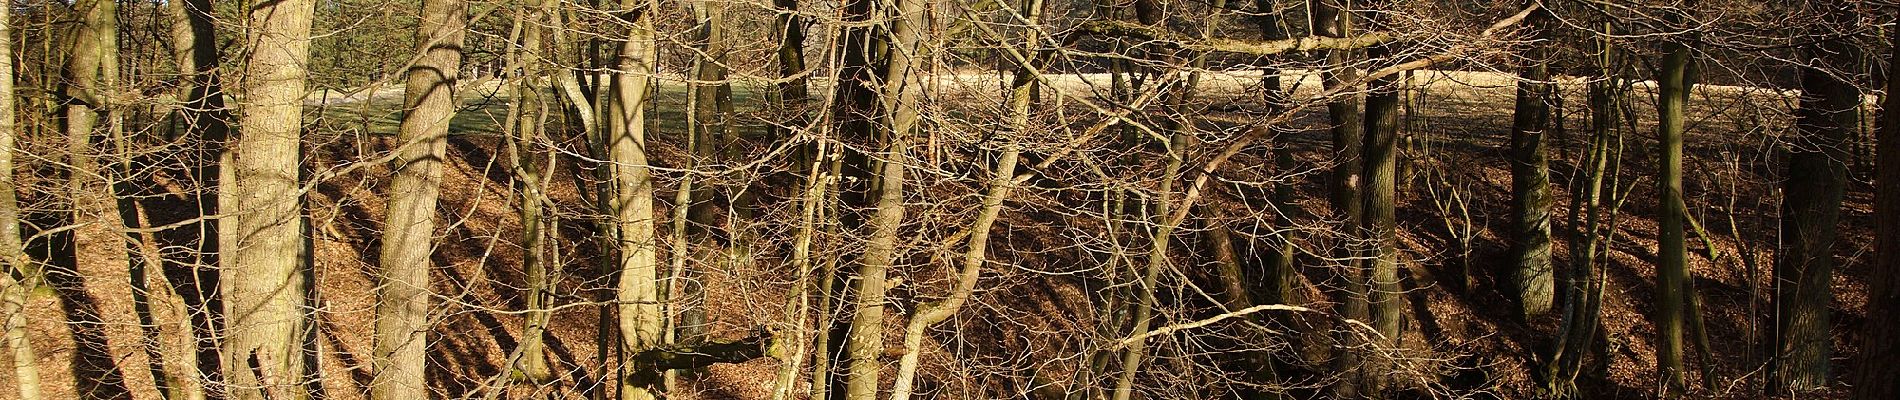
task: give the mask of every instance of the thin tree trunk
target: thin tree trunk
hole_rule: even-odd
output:
[[[71,222],[79,229],[68,244],[75,252],[70,289],[97,298],[130,299],[129,310],[124,302],[101,302],[87,315],[74,317],[76,323],[100,323],[105,361],[90,366],[112,371],[80,371],[76,378],[128,389],[164,391],[169,371],[161,358],[155,358],[142,346],[155,339],[156,330],[138,322],[150,322],[149,298],[137,290],[145,286],[146,270],[158,267],[141,256],[144,245],[137,236],[124,234],[117,229],[142,227],[135,205],[128,146],[124,140],[123,114],[131,108],[121,104],[118,4],[113,1],[79,1],[71,5],[78,17],[67,41],[69,53],[62,72],[61,90],[68,166],[65,182]],[[150,374],[126,374],[118,370],[124,365],[147,364]],[[79,255],[99,255],[103,258],[79,262]],[[87,284],[88,280],[117,283]],[[93,392],[85,395],[117,395]]]
[[[678,297],[669,296],[668,303],[678,307],[674,343],[692,345],[704,341],[707,333],[706,299],[702,281],[707,262],[723,259],[728,247],[738,245],[732,231],[737,225],[725,225],[725,232],[715,233],[714,229],[720,226],[713,182],[697,182],[693,165],[702,162],[720,163],[720,149],[732,140],[730,117],[722,108],[730,103],[730,83],[726,83],[729,64],[725,5],[723,1],[703,1],[692,5],[698,25],[698,51],[692,67],[694,78],[689,87],[688,128],[693,157],[678,188],[676,206],[675,230],[680,239],[672,261],[679,290]],[[681,371],[683,376],[689,377],[703,371]]]
[[[807,170],[808,174],[803,194],[799,197],[801,216],[794,240],[792,264],[799,277],[794,283],[795,291],[790,301],[791,309],[788,313],[786,325],[795,333],[793,354],[782,360],[774,383],[773,400],[784,400],[794,397],[801,363],[809,349],[822,347],[810,347],[806,337],[805,321],[813,299],[814,285],[824,285],[825,281],[813,279],[814,265],[812,254],[815,238],[825,215],[823,206],[826,202],[828,182],[831,178],[824,167],[828,144],[820,141],[814,148]]]
[[[1657,79],[1660,90],[1657,107],[1659,114],[1658,127],[1660,176],[1657,181],[1659,234],[1658,299],[1655,316],[1659,337],[1656,348],[1658,364],[1659,383],[1666,397],[1677,397],[1685,390],[1682,341],[1685,307],[1684,282],[1687,278],[1682,209],[1678,205],[1682,196],[1682,141],[1686,122],[1685,109],[1695,78],[1692,63],[1692,50],[1687,45],[1671,42],[1664,45],[1666,52]]]
[[[886,69],[878,97],[884,105],[884,116],[878,125],[882,137],[876,173],[870,180],[876,183],[874,204],[875,214],[866,227],[870,236],[859,264],[856,309],[845,345],[846,354],[849,359],[845,397],[852,400],[872,400],[878,398],[879,373],[883,368],[879,358],[884,351],[882,339],[887,272],[898,256],[898,233],[904,218],[905,173],[909,142],[919,120],[919,94],[922,88],[919,60],[925,19],[923,0],[884,0],[883,9],[890,14],[889,48],[886,53]]]
[[[235,191],[233,208],[244,212],[234,215],[236,243],[228,248],[233,258],[220,277],[227,320],[223,363],[227,395],[238,400],[307,398],[304,341],[307,320],[305,254],[306,221],[301,214],[300,171],[301,103],[305,93],[313,4],[308,0],[284,0],[260,4],[250,10],[247,42],[251,51],[245,66],[244,92],[246,106],[238,119],[241,130],[233,157],[233,178],[226,189]]]
[[[1323,90],[1347,92],[1326,103],[1333,154],[1329,201],[1334,217],[1343,219],[1344,226],[1358,228],[1363,217],[1362,182],[1363,165],[1360,161],[1363,144],[1363,117],[1357,91],[1342,90],[1341,86],[1357,80],[1358,72],[1352,63],[1354,50],[1331,50],[1326,52],[1326,69],[1321,74]],[[1350,243],[1341,242],[1334,245],[1334,258],[1341,260],[1333,280],[1340,289],[1335,294],[1336,313],[1343,318],[1362,321],[1370,319],[1361,264],[1350,249]],[[1343,375],[1330,388],[1331,395],[1341,398],[1360,397],[1363,382],[1358,371],[1361,356],[1356,352],[1361,334],[1337,328],[1340,344],[1330,366],[1334,373]],[[1309,0],[1315,33],[1321,37],[1346,38],[1354,32],[1354,17],[1339,0]],[[1346,235],[1347,241],[1358,235]]]
[[[1832,340],[1829,306],[1832,302],[1833,245],[1840,225],[1840,212],[1847,184],[1847,147],[1860,128],[1861,93],[1855,85],[1841,78],[1858,70],[1859,48],[1838,37],[1800,48],[1802,94],[1795,120],[1796,130],[1785,146],[1789,163],[1785,183],[1781,223],[1782,251],[1777,252],[1774,283],[1776,296],[1775,331],[1770,369],[1770,394],[1813,391],[1828,386]]]
[[[1605,246],[1603,222],[1607,217],[1602,199],[1606,174],[1611,173],[1614,137],[1620,117],[1620,81],[1613,66],[1615,58],[1606,36],[1597,39],[1601,77],[1588,85],[1592,135],[1584,157],[1582,178],[1586,183],[1575,190],[1571,214],[1571,255],[1572,269],[1566,279],[1562,324],[1551,354],[1544,362],[1545,391],[1553,396],[1568,397],[1578,395],[1574,382],[1581,368],[1584,355],[1592,346],[1601,321],[1599,305],[1602,283],[1596,279],[1598,255]]]
[[[908,400],[912,394],[924,338],[929,328],[955,315],[973,294],[986,257],[991,231],[1014,184],[1015,172],[1021,149],[1015,143],[1008,143],[1000,150],[976,219],[972,222],[964,256],[948,298],[922,305],[907,324],[904,333],[904,352],[900,360],[890,400]],[[1034,75],[1040,67],[1040,59],[1033,58],[1017,69],[1008,99],[1007,118],[1009,128],[1019,134],[1029,134],[1030,117],[1034,111],[1032,99],[1038,88]],[[1026,54],[1037,54],[1032,50],[1040,42],[1039,31],[1045,4],[1043,0],[1024,0],[1022,10],[1027,28],[1022,44]]]
[[[1138,279],[1128,290],[1133,291],[1127,298],[1132,326],[1128,334],[1133,335],[1148,331],[1155,321],[1154,310],[1159,300],[1157,285],[1160,273],[1170,263],[1168,249],[1176,225],[1170,220],[1173,214],[1175,182],[1185,163],[1186,151],[1192,140],[1190,133],[1180,131],[1183,124],[1176,110],[1187,97],[1193,82],[1186,82],[1177,92],[1164,94],[1167,98],[1160,124],[1169,137],[1167,160],[1156,194],[1152,198],[1151,216],[1155,225],[1150,231],[1147,259]],[[1134,397],[1136,379],[1148,354],[1146,337],[1130,342],[1120,353],[1120,370],[1111,394],[1112,400],[1128,400]],[[1154,0],[1137,0],[1132,3],[1137,19],[1144,26],[1157,27],[1165,24],[1164,5]],[[1168,85],[1171,77],[1159,73],[1153,73],[1157,85]],[[1165,53],[1158,56],[1164,64],[1174,65],[1177,60],[1173,54]],[[1155,90],[1169,90],[1165,86]]]
[[[809,99],[809,79],[806,74],[806,64],[804,52],[805,30],[805,19],[798,14],[798,0],[773,0],[773,6],[778,14],[775,19],[774,31],[778,40],[776,55],[778,66],[778,78],[784,80],[777,85],[778,106],[790,112],[790,118],[783,124],[774,126],[771,137],[767,138],[766,143],[777,143],[791,138],[808,120],[805,104]],[[807,164],[802,162],[797,165]]]
[[[552,217],[544,208],[552,203],[547,197],[548,177],[553,176],[554,156],[537,162],[537,146],[544,141],[550,107],[541,90],[540,80],[546,72],[540,59],[543,48],[543,30],[539,23],[547,20],[546,9],[534,8],[521,11],[513,24],[511,36],[519,41],[519,47],[510,48],[506,53],[504,74],[520,71],[513,81],[513,99],[510,108],[506,150],[511,164],[518,196],[519,215],[523,224],[520,242],[524,252],[522,262],[527,281],[526,308],[521,344],[513,357],[511,370],[528,383],[545,383],[553,377],[546,360],[545,333],[552,314],[553,286],[546,239],[556,233]]]
[[[226,109],[219,67],[223,57],[217,45],[210,0],[167,1],[173,19],[172,41],[179,70],[186,75],[180,93],[183,107],[180,111],[184,132],[195,156],[192,177],[201,186],[185,199],[201,216],[212,217],[220,214],[220,205],[233,203],[231,191],[219,190],[231,161],[228,151],[230,111]],[[214,315],[222,300],[212,296],[217,283],[216,267],[224,265],[221,249],[235,242],[216,219],[208,218],[196,224],[195,265],[190,266],[193,274],[193,298],[187,299],[192,320],[198,378],[207,382],[222,381],[218,348],[219,327]]]

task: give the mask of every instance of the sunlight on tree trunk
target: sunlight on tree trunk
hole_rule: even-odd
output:
[[[422,3],[421,18],[415,37],[419,60],[406,71],[404,113],[397,139],[399,157],[394,162],[395,175],[391,182],[381,252],[382,274],[376,312],[375,359],[377,377],[371,388],[371,398],[379,400],[403,400],[427,397],[425,374],[428,347],[429,313],[432,293],[429,276],[434,245],[435,220],[450,123],[458,107],[455,94],[460,72],[467,6],[460,0],[426,0]]]

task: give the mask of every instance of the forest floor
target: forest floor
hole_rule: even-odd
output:
[[[1523,323],[1514,316],[1499,285],[1508,219],[1510,184],[1506,155],[1514,80],[1494,73],[1417,73],[1404,124],[1408,139],[1398,205],[1408,317],[1403,346],[1466,370],[1445,375],[1445,387],[1502,398],[1531,397],[1534,354],[1545,352],[1559,317],[1553,314]],[[1689,248],[1694,283],[1702,298],[1713,359],[1690,358],[1691,369],[1712,372],[1700,396],[1749,399],[1764,369],[1759,344],[1772,323],[1768,302],[1781,169],[1773,150],[1776,137],[1788,127],[1787,94],[1748,87],[1698,90],[1688,141],[1685,184],[1690,214],[1707,227],[1714,250],[1692,237]],[[522,300],[518,218],[511,204],[511,178],[497,138],[507,107],[488,82],[467,89],[467,108],[456,117],[445,171],[434,277],[438,294],[429,383],[446,398],[481,396],[502,372],[504,357],[520,341]],[[315,102],[306,176],[327,176],[309,196],[315,271],[316,342],[327,399],[360,399],[368,382],[376,263],[387,167],[339,168],[375,159],[395,128],[400,88],[387,88],[373,96]],[[103,225],[83,228],[78,272],[59,289],[39,292],[28,306],[33,338],[54,399],[92,395],[158,400],[134,305],[120,245]],[[1653,199],[1653,92],[1639,84],[1634,93],[1637,125],[1625,138],[1627,172],[1619,190],[1631,191],[1605,269],[1608,280],[1604,318],[1611,354],[1606,376],[1580,382],[1589,398],[1648,398],[1654,391],[1652,303],[1656,240]],[[1017,355],[975,354],[960,362],[1002,368],[1032,367],[1038,354],[1074,353],[1054,346],[1087,306],[1086,287],[1035,272],[1074,260],[1039,260],[1025,253],[1014,268],[996,271],[957,325],[958,337],[939,335],[924,362],[947,364],[944,349],[967,349],[963,342],[1001,345]],[[1854,341],[1863,326],[1866,266],[1871,250],[1869,161],[1856,160],[1845,208],[1834,278],[1837,378],[1853,368]],[[707,271],[708,309],[715,337],[736,338],[783,318],[794,276],[773,261]],[[579,188],[585,173],[565,164],[554,167],[551,195],[561,202],[557,265],[564,265],[556,298],[561,304],[593,300],[611,286],[598,270]],[[556,313],[547,338],[559,382],[514,390],[515,398],[579,398],[612,382],[593,367],[602,356],[593,337],[600,307],[570,307]],[[1585,141],[1587,115],[1578,99],[1561,108],[1565,128],[1551,135],[1557,265],[1569,263],[1562,233],[1569,229],[1570,188]],[[777,360],[721,365],[677,388],[678,398],[767,399]],[[1317,171],[1329,164],[1323,107],[1308,107],[1288,124],[1302,171]],[[1258,108],[1256,97],[1241,94],[1257,78],[1238,75],[1209,79],[1200,104],[1213,115]],[[1029,248],[1062,240],[1039,216],[1006,217],[1004,239],[1011,248]],[[662,136],[677,135],[682,120],[680,87],[664,86],[659,117]],[[972,74],[939,81],[945,88],[978,96],[996,91],[995,75]],[[953,390],[998,382],[926,370],[927,388]],[[1318,172],[1298,181],[1298,204],[1322,210],[1326,192]],[[1105,76],[1062,76],[1062,91],[1106,88]],[[1301,95],[1315,93],[1318,83],[1312,76],[1285,83]],[[1465,289],[1452,278],[1463,265],[1474,271],[1475,287]],[[674,146],[655,149],[661,163],[681,160],[681,150]],[[753,87],[735,89],[738,105],[756,104]],[[1454,187],[1467,212],[1444,212]],[[1567,83],[1565,98],[1582,99],[1581,84]],[[0,393],[11,393],[11,374],[0,374]],[[661,182],[661,202],[671,199],[671,182]]]

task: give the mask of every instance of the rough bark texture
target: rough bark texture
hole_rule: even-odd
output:
[[[1800,73],[1802,93],[1796,115],[1794,135],[1784,144],[1789,163],[1785,183],[1781,225],[1782,250],[1777,253],[1774,284],[1776,315],[1770,366],[1771,392],[1805,392],[1829,386],[1829,360],[1833,343],[1829,311],[1832,300],[1833,245],[1840,225],[1840,212],[1847,181],[1848,140],[1860,130],[1861,93],[1854,84],[1843,79],[1858,69],[1859,49],[1839,39],[1831,39],[1799,49],[1805,66]]]
[[[1360,161],[1363,131],[1361,105],[1358,95],[1348,94],[1334,99],[1326,104],[1333,154],[1329,201],[1334,217],[1343,219],[1346,226],[1357,227],[1363,215],[1362,184],[1363,165]],[[1369,319],[1363,271],[1358,267],[1363,263],[1352,255],[1346,244],[1336,244],[1334,253],[1341,261],[1332,280],[1341,288],[1334,294],[1337,313],[1343,318],[1363,321]],[[1320,36],[1340,38],[1351,36],[1353,29],[1353,16],[1337,0],[1312,0],[1308,5],[1313,11],[1313,31]],[[1354,50],[1332,50],[1326,54],[1326,64],[1332,69],[1322,72],[1323,90],[1338,90],[1358,79],[1358,70],[1349,64],[1354,57]],[[1356,373],[1349,373],[1329,388],[1332,395],[1341,399],[1360,396],[1361,383]],[[1349,346],[1337,348],[1330,367],[1336,371],[1354,371],[1360,363],[1358,355]],[[1361,335],[1336,329],[1343,344],[1359,343]]]
[[[1363,159],[1365,163],[1364,216],[1360,227],[1373,247],[1369,254],[1365,295],[1370,322],[1380,337],[1373,343],[1383,349],[1398,345],[1403,306],[1398,277],[1398,245],[1396,215],[1396,170],[1398,155],[1397,141],[1399,122],[1399,107],[1402,85],[1396,74],[1368,82],[1370,91],[1365,102],[1365,114]],[[1363,381],[1370,396],[1381,397],[1387,385],[1385,375],[1391,367],[1391,363],[1376,355],[1374,359],[1363,360]],[[1368,52],[1371,59],[1390,56],[1390,49],[1376,47]]]
[[[236,141],[233,178],[224,189],[235,192],[233,209],[243,211],[226,215],[235,221],[235,245],[226,248],[232,258],[220,275],[227,321],[223,363],[227,395],[238,400],[306,398],[303,341],[307,321],[306,228],[299,189],[301,121],[313,7],[309,0],[283,0],[258,4],[249,11],[248,56],[243,84],[244,102],[239,119],[241,130]]]
[[[1891,368],[1900,364],[1900,167],[1900,126],[1900,96],[1892,95],[1900,90],[1900,68],[1900,63],[1890,63],[1885,100],[1876,142],[1877,150],[1876,196],[1874,213],[1875,235],[1874,263],[1870,275],[1870,292],[1867,305],[1868,324],[1861,339],[1856,371],[1849,380],[1854,389],[1853,399],[1868,400],[1900,398],[1900,368]],[[1900,40],[1900,31],[1888,30],[1891,39]]]
[[[1658,151],[1660,176],[1657,180],[1659,238],[1658,263],[1658,297],[1655,321],[1659,336],[1656,347],[1657,369],[1660,385],[1664,387],[1665,394],[1672,397],[1680,394],[1685,386],[1683,362],[1683,337],[1687,272],[1682,207],[1682,179],[1683,135],[1686,122],[1685,109],[1693,84],[1692,49],[1683,44],[1669,43],[1657,77],[1660,94],[1658,98]]]
[[[431,293],[429,280],[437,204],[450,121],[457,108],[455,93],[461,63],[463,34],[466,29],[466,7],[462,0],[423,0],[416,40],[419,59],[407,70],[403,119],[399,131],[395,175],[391,182],[380,256],[382,279],[378,287],[374,357],[376,376],[371,388],[371,398],[381,400],[423,399],[428,393],[425,375],[429,309]]]
[[[1549,68],[1546,58],[1549,37],[1547,24],[1551,17],[1549,11],[1539,9],[1526,22],[1534,32],[1535,41],[1524,52],[1527,65],[1522,67],[1519,74],[1511,138],[1512,206],[1511,250],[1514,263],[1509,274],[1512,283],[1510,288],[1518,302],[1520,316],[1526,320],[1548,312],[1554,301],[1554,282],[1551,261],[1551,196],[1548,157],[1545,150],[1544,137],[1549,124],[1555,84],[1549,82]]]

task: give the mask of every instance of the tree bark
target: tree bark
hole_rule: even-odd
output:
[[[462,0],[424,0],[415,39],[418,59],[406,72],[404,116],[399,129],[395,174],[391,183],[380,258],[383,276],[378,288],[374,359],[378,376],[372,383],[371,398],[379,400],[418,399],[428,395],[425,377],[429,307],[432,294],[429,280],[436,211],[450,122],[458,106],[455,96],[461,63],[463,35],[466,24],[466,7]]]
[[[512,81],[513,100],[510,109],[506,149],[515,179],[519,216],[523,224],[520,242],[523,249],[522,267],[527,281],[524,322],[521,343],[512,358],[511,372],[530,383],[544,383],[553,377],[546,359],[545,333],[552,314],[553,280],[548,254],[551,249],[546,240],[558,231],[546,207],[553,203],[546,195],[555,157],[548,157],[545,162],[537,160],[537,148],[545,140],[550,108],[539,81],[546,72],[540,59],[543,48],[543,23],[549,21],[546,9],[537,7],[522,10],[513,24],[511,35],[520,44],[506,51],[503,76],[519,71]]]
[[[1853,83],[1844,79],[1859,70],[1859,48],[1843,39],[1828,39],[1799,49],[1803,67],[1799,70],[1802,91],[1795,117],[1796,130],[1785,146],[1789,163],[1785,183],[1781,224],[1782,250],[1777,253],[1774,284],[1776,315],[1770,369],[1770,394],[1814,391],[1830,385],[1829,360],[1833,344],[1829,311],[1832,300],[1833,245],[1840,225],[1840,211],[1846,188],[1849,140],[1860,130],[1861,93]]]
[[[868,26],[882,10],[878,0],[847,0],[840,5],[841,20],[847,25],[839,28],[839,66],[836,73],[831,113],[832,133],[841,142],[839,167],[839,205],[836,219],[842,234],[863,235],[874,227],[863,210],[876,208],[879,195],[877,191],[881,154],[890,146],[878,132],[880,87],[877,83],[874,46],[879,40]],[[855,260],[848,255],[825,271],[821,316],[829,319],[828,328],[818,336],[814,364],[813,395],[833,400],[848,400],[847,380],[853,379],[850,372],[841,370],[856,358],[847,351],[856,322],[843,317],[853,313],[854,299],[846,293],[853,292],[859,297],[878,296],[880,301],[868,304],[880,307],[874,310],[854,310],[860,314],[876,312],[880,321],[884,284],[882,276],[856,276],[858,291],[844,290],[852,281],[853,274],[845,270],[847,265],[858,264],[857,275],[867,272],[883,273],[883,269],[868,267],[876,262],[868,258],[870,254],[859,254]],[[864,339],[881,341],[881,336]],[[875,284],[866,283],[876,277]]]
[[[697,53],[692,66],[694,79],[690,82],[688,120],[690,148],[693,156],[686,167],[687,171],[678,188],[676,210],[674,228],[680,238],[673,262],[679,292],[677,297],[669,296],[668,303],[678,307],[673,344],[691,345],[704,341],[707,334],[706,298],[702,280],[707,263],[727,261],[733,246],[739,246],[733,231],[739,224],[721,224],[714,181],[698,182],[694,166],[702,162],[722,163],[723,150],[731,150],[736,141],[727,108],[731,105],[731,84],[727,82],[730,46],[727,40],[726,6],[723,1],[701,1],[692,5],[697,25]],[[729,203],[726,211],[738,213],[737,204]],[[688,370],[680,372],[688,377],[704,371]]]
[[[16,195],[15,166],[13,159],[18,135],[15,115],[14,70],[14,55],[12,47],[11,7],[0,7],[0,259],[7,267],[0,271],[0,319],[0,333],[4,334],[0,342],[9,353],[10,365],[17,397],[22,400],[39,400],[43,398],[38,359],[27,325],[26,305],[32,290],[37,286],[39,272],[25,252],[20,231],[20,210]]]
[[[308,375],[303,344],[308,317],[306,309],[306,222],[301,214],[300,169],[301,110],[307,72],[313,5],[309,0],[283,0],[259,4],[249,11],[248,57],[243,88],[245,104],[238,121],[241,131],[236,142],[233,178],[224,190],[236,191],[233,208],[243,213],[226,216],[235,220],[235,245],[227,248],[233,258],[220,275],[227,321],[223,364],[227,396],[242,400],[308,398],[304,383]]]
[[[1658,379],[1666,397],[1680,396],[1685,386],[1682,357],[1687,270],[1682,209],[1678,206],[1682,200],[1682,142],[1686,122],[1685,109],[1695,78],[1691,49],[1686,44],[1671,42],[1664,44],[1666,52],[1657,77],[1660,94],[1658,98],[1658,149],[1660,176],[1657,181],[1659,238],[1658,299],[1655,320],[1659,336],[1656,349]]]
[[[1368,82],[1369,92],[1365,104],[1364,157],[1366,179],[1364,217],[1360,228],[1372,245],[1368,268],[1363,268],[1368,274],[1365,296],[1371,324],[1380,336],[1375,343],[1377,349],[1391,349],[1399,344],[1402,301],[1398,278],[1398,247],[1395,200],[1396,196],[1397,134],[1401,85],[1395,74]],[[1388,388],[1384,378],[1392,364],[1381,356],[1374,360],[1363,360],[1364,383],[1372,396],[1379,397]],[[1389,49],[1376,47],[1368,52],[1368,57],[1375,60],[1393,55]]]
[[[616,299],[622,351],[628,354],[634,354],[661,345],[664,323],[658,300],[658,254],[654,221],[654,186],[647,153],[645,132],[650,78],[657,64],[650,59],[654,38],[651,4],[637,0],[622,0],[617,14],[629,27],[616,56],[610,80],[609,117],[607,121],[606,147],[612,172],[614,223],[618,232],[619,278]],[[629,362],[622,364],[619,393],[622,400],[648,400],[660,396],[659,369],[652,365]]]
[[[1900,167],[1900,135],[1900,95],[1900,78],[1900,63],[1890,63],[1885,100],[1876,141],[1876,195],[1874,215],[1875,237],[1874,264],[1871,268],[1867,306],[1868,323],[1862,335],[1856,371],[1850,379],[1854,387],[1853,399],[1870,400],[1900,398],[1900,368],[1890,368],[1900,364],[1900,314],[1900,271]],[[1900,43],[1900,31],[1889,30],[1890,39]]]
[[[1512,284],[1510,289],[1516,296],[1519,317],[1525,321],[1548,312],[1554,301],[1554,280],[1551,263],[1551,196],[1548,161],[1544,141],[1545,132],[1549,125],[1555,85],[1551,83],[1547,58],[1551,39],[1548,22],[1551,18],[1550,11],[1540,8],[1525,22],[1533,32],[1531,42],[1523,51],[1527,65],[1520,68],[1511,138],[1512,215],[1511,248],[1514,264],[1510,273]],[[1534,5],[1537,0],[1526,0],[1527,5]]]
[[[219,67],[224,57],[218,46],[210,0],[184,0],[166,2],[173,19],[172,38],[176,61],[185,81],[179,93],[183,108],[179,110],[181,123],[193,154],[191,176],[200,186],[190,195],[184,197],[187,204],[196,209],[198,216],[213,217],[220,215],[221,204],[234,204],[232,191],[219,190],[233,160],[226,150],[230,136],[230,112],[226,106]],[[214,315],[223,300],[213,296],[218,278],[215,268],[225,265],[220,251],[235,241],[215,218],[206,218],[188,229],[196,230],[193,272],[192,298],[187,299],[194,338],[198,379],[207,382],[221,382],[220,356],[216,345],[220,327]]]
[[[783,124],[774,126],[772,136],[766,139],[766,143],[776,143],[790,138],[810,120],[804,108],[809,99],[809,79],[807,75],[804,48],[806,19],[798,14],[798,0],[773,0],[774,9],[778,14],[775,18],[774,31],[777,35],[778,45],[775,53],[778,69],[778,78],[784,80],[777,85],[777,106],[789,112],[790,118]],[[807,165],[808,161],[797,164]]]
[[[859,261],[856,309],[845,344],[848,360],[845,397],[851,400],[872,400],[878,398],[879,374],[883,367],[879,357],[884,352],[883,337],[885,293],[888,289],[886,277],[897,256],[899,230],[904,220],[905,173],[909,142],[919,120],[918,97],[923,87],[918,65],[924,26],[924,3],[920,0],[884,0],[883,8],[891,19],[886,64],[878,95],[884,110],[877,127],[882,137],[875,174],[865,178],[876,184],[873,203],[865,204],[875,208],[875,214],[864,228],[870,236]]]
[[[1365,165],[1360,162],[1363,145],[1363,116],[1358,91],[1341,88],[1358,79],[1359,70],[1353,66],[1354,50],[1331,50],[1326,53],[1326,70],[1321,72],[1323,90],[1343,92],[1326,104],[1333,155],[1329,199],[1334,218],[1341,218],[1344,225],[1356,231],[1363,217],[1362,177]],[[1335,296],[1336,312],[1343,318],[1355,320],[1369,320],[1369,314],[1362,263],[1349,248],[1349,244],[1342,242],[1334,245],[1334,256],[1341,261],[1334,274],[1339,289]],[[1353,348],[1361,339],[1360,333],[1337,329],[1341,345],[1332,360],[1331,370],[1343,376],[1330,387],[1331,395],[1341,398],[1360,397],[1362,383],[1358,371],[1360,357]],[[1309,0],[1315,34],[1326,37],[1343,38],[1350,37],[1354,29],[1354,17],[1339,0]],[[1347,242],[1357,235],[1346,235]]]

